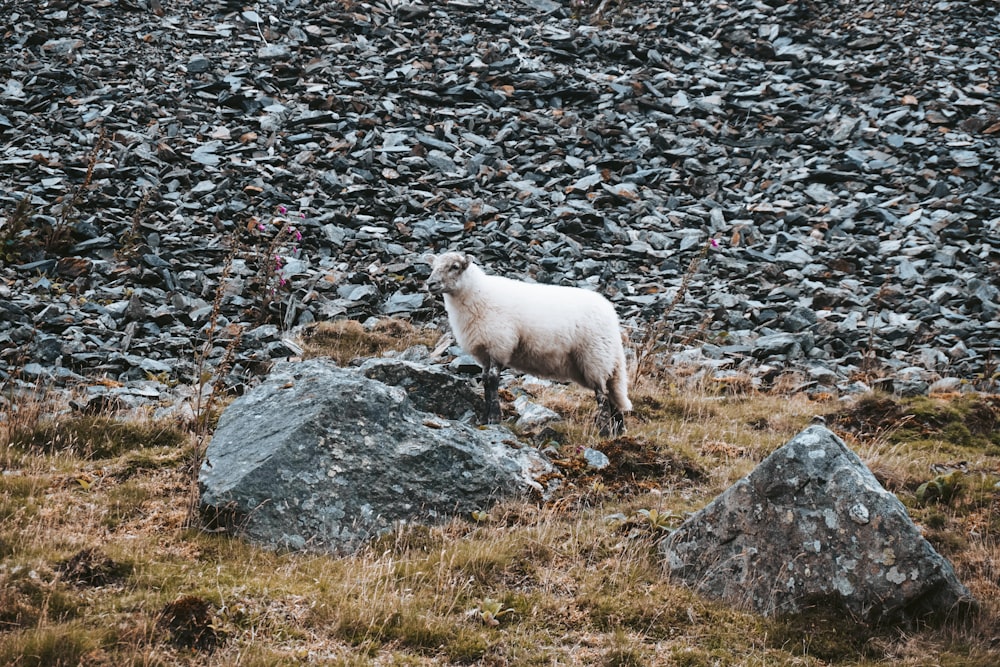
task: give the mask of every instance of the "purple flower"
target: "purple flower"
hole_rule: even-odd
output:
[[[283,215],[287,212],[287,208],[283,205],[279,205],[278,209],[279,213]]]
[[[710,239],[711,248],[718,248],[719,246],[719,242],[714,238]]]

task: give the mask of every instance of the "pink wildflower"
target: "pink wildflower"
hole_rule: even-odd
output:
[[[283,215],[287,212],[287,208],[283,205],[279,205],[278,209],[279,213]]]

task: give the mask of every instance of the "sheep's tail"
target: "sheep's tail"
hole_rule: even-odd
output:
[[[608,390],[612,404],[616,406],[621,412],[630,412],[632,409],[632,404],[628,396],[628,376],[624,354],[622,354],[616,365],[611,377],[608,382]]]

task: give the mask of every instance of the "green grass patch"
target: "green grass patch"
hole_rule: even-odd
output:
[[[864,397],[848,408],[833,415],[832,424],[858,435],[870,437],[880,437],[890,444],[922,442],[940,442],[956,448],[969,448],[985,450],[1000,443],[1000,397],[973,395],[950,398],[923,396],[901,399],[879,394],[873,394]]]
[[[162,447],[176,447],[185,440],[186,434],[172,424],[165,422],[145,422],[123,421],[100,415],[85,415],[57,419],[47,418],[31,425],[20,425],[8,435],[10,446],[20,450],[47,454],[66,453],[89,459],[107,459],[138,449]]]
[[[102,518],[101,524],[112,530],[123,523],[140,515],[142,511],[144,503],[154,497],[154,491],[148,486],[137,480],[129,480],[122,483],[113,485],[107,492],[107,509]]]
[[[62,623],[3,634],[0,634],[0,663],[12,667],[76,667],[86,664],[85,656],[97,650],[101,644],[101,632],[80,622]]]
[[[0,577],[0,629],[26,629],[35,627],[43,620],[50,622],[62,622],[75,619],[83,613],[83,604],[78,596],[62,584],[44,581],[33,571],[21,565]]]

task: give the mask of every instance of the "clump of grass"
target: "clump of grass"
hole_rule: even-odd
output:
[[[66,624],[50,624],[7,634],[0,634],[0,663],[14,667],[65,667],[87,664],[87,656],[92,654],[100,648],[102,633],[80,621]]]
[[[6,265],[13,264],[20,260],[24,248],[21,239],[21,234],[27,227],[32,211],[29,200],[25,197],[19,200],[13,211],[0,225],[0,265]]]
[[[122,483],[113,485],[107,492],[107,510],[102,520],[104,527],[113,528],[120,525],[129,520],[141,515],[145,503],[154,498],[154,491],[139,480],[128,480]]]
[[[436,332],[418,328],[404,319],[388,318],[379,321],[369,330],[356,320],[345,319],[319,323],[307,329],[303,335],[305,357],[328,357],[344,367],[359,358],[384,356],[389,351],[402,351],[414,346],[421,345],[428,347],[434,345],[439,336]]]
[[[797,655],[812,656],[822,660],[835,663],[870,655],[869,642],[877,633],[875,629],[856,619],[835,600],[804,601],[802,610],[793,614],[783,614],[767,621],[767,641],[769,646],[786,650]]]
[[[220,635],[213,621],[213,605],[209,601],[195,595],[185,595],[167,604],[161,612],[159,625],[168,631],[171,643],[181,648],[204,650],[213,650],[220,640]]]
[[[74,417],[44,418],[34,425],[23,425],[8,434],[8,446],[23,451],[33,451],[46,454],[69,453],[90,459],[110,458],[136,449],[159,447],[175,447],[182,443],[186,436],[171,423],[155,421],[125,421],[102,415],[79,415]]]
[[[901,399],[881,394],[871,394],[860,399],[853,404],[829,416],[831,427],[841,432],[846,439],[860,448],[864,458],[886,488],[893,491],[915,493],[921,485],[954,469],[975,470],[981,466],[973,463],[1000,453],[996,426],[1000,421],[1000,402],[990,396],[922,397]]]
[[[686,393],[669,394],[665,395],[661,392],[644,392],[637,395],[634,401],[634,413],[637,418],[646,421],[659,421],[675,419],[680,419],[690,421],[713,421],[717,416],[717,406],[699,399],[703,397]]]
[[[880,394],[872,394],[864,397],[848,408],[833,415],[833,425],[843,428],[860,437],[868,437],[878,434],[889,444],[934,438],[959,446],[986,449],[993,445],[1000,445],[1000,399],[992,396],[971,395],[954,398],[946,397],[924,396],[902,399]]]
[[[653,664],[653,654],[643,643],[643,636],[630,634],[621,629],[617,629],[609,639],[609,647],[601,657],[599,664],[605,667],[642,667]]]
[[[45,248],[52,253],[63,254],[71,242],[71,227],[79,212],[80,207],[85,201],[92,189],[94,171],[96,166],[109,149],[110,144],[102,127],[96,138],[92,149],[87,158],[87,167],[83,181],[68,195],[61,197],[56,222],[45,230],[44,237]]]
[[[673,338],[673,329],[669,319],[678,305],[686,298],[691,282],[711,249],[715,244],[714,239],[704,244],[701,251],[691,259],[675,294],[658,319],[652,326],[647,327],[643,335],[633,346],[633,361],[630,376],[630,384],[635,385],[638,378],[656,376],[661,374],[657,366],[658,358],[668,350]]]
[[[80,599],[62,585],[43,579],[44,574],[21,567],[0,576],[0,627],[13,628],[31,628],[42,622],[63,622],[75,619],[82,615],[84,605]]]
[[[140,224],[143,219],[145,209],[155,191],[151,188],[147,188],[143,193],[133,214],[130,227],[119,239],[119,246],[115,253],[116,257],[123,260],[134,260],[137,252],[140,246],[141,237],[140,232]]]
[[[121,580],[130,572],[130,568],[127,564],[117,563],[97,548],[87,548],[79,551],[56,566],[64,580],[75,584],[87,586],[103,586],[113,582]]]

